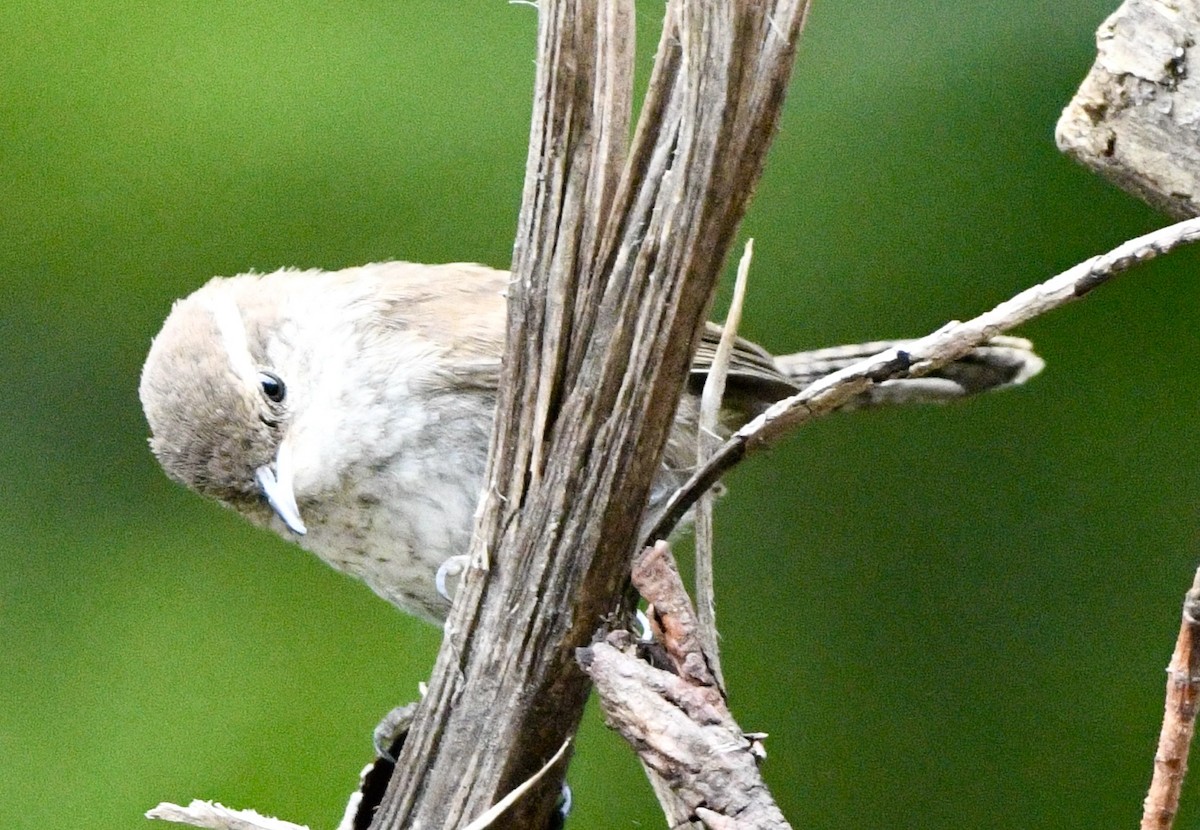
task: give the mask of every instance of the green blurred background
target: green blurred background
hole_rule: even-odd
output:
[[[157,801],[207,797],[320,827],[333,826],[369,752],[369,730],[391,705],[414,698],[437,649],[439,630],[398,615],[360,585],[168,482],[150,457],[135,388],[142,358],[170,303],[213,275],[290,265],[334,268],[392,258],[508,263],[522,177],[533,70],[535,10],[502,2],[7,2],[0,7],[0,533],[0,827],[138,828]],[[765,774],[794,826],[819,828],[1132,826],[1139,814],[1159,723],[1165,667],[1197,555],[1200,455],[1194,435],[1199,315],[1193,281],[1197,255],[1183,251],[1027,328],[1049,366],[1030,388],[958,406],[831,417],[736,472],[719,513],[718,599],[733,706],[743,728],[770,733]],[[1056,153],[1052,126],[1093,60],[1093,33],[1116,0],[819,3],[802,45],[790,102],[744,231],[757,241],[744,333],[778,350],[921,332],[988,308],[1023,287],[1167,221]],[[661,818],[635,761],[590,711],[572,770],[577,827],[661,827]],[[662,14],[661,2],[639,6],[643,81]],[[1200,788],[1188,787],[1181,827],[1200,821]]]

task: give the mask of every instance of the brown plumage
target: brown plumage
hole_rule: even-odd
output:
[[[473,264],[427,265],[393,262],[335,271],[286,271],[213,280],[175,306],[152,346],[142,374],[140,394],[151,430],[151,449],[171,478],[244,514],[360,578],[399,607],[435,621],[445,615],[449,603],[434,590],[434,573],[451,556],[466,553],[474,508],[481,487],[502,353],[508,273]],[[750,341],[738,340],[733,356],[723,419],[730,429],[775,401],[849,361],[895,344],[879,343],[775,357]],[[908,400],[943,400],[1023,382],[1042,367],[1026,340],[1000,338],[932,377],[884,384],[852,405],[869,405]],[[695,397],[711,361],[719,329],[710,325],[696,355],[692,383],[681,404],[655,497],[664,495],[694,464]]]

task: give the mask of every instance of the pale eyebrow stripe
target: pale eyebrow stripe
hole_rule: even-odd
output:
[[[205,305],[213,317],[232,368],[236,374],[251,384],[256,383],[257,369],[251,358],[245,325],[236,303],[229,297],[216,297],[207,299]]]

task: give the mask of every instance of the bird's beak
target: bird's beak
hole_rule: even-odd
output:
[[[265,465],[256,469],[255,478],[262,492],[275,512],[291,531],[299,535],[304,535],[307,531],[296,504],[293,486],[292,456],[289,442],[285,439],[281,442],[273,465]]]

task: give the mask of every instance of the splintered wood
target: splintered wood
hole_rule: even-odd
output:
[[[579,651],[578,660],[595,685],[607,722],[633,746],[648,771],[672,827],[693,826],[696,818],[706,827],[745,830],[786,830],[790,827],[772,798],[757,769],[765,754],[759,734],[743,732],[734,720],[704,650],[696,616],[665,541],[645,550],[634,565],[632,581],[647,602],[654,643],[637,642],[627,631],[612,632],[605,639]]]

